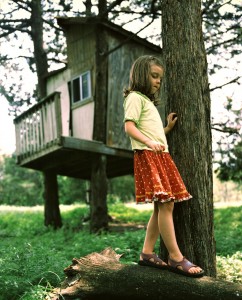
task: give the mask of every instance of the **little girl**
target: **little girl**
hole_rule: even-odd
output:
[[[167,118],[168,124],[164,129],[157,107],[161,83],[164,73],[164,68],[159,60],[152,56],[145,55],[138,58],[134,63],[130,72],[130,79],[129,88],[124,91],[125,100],[124,103],[124,113],[125,131],[130,138],[132,148],[134,151],[134,168],[136,199],[136,203],[154,203],[154,209],[147,226],[146,234],[142,251],[140,255],[139,265],[144,266],[150,266],[158,268],[165,269],[188,276],[196,277],[203,276],[204,271],[199,267],[193,264],[183,256],[177,244],[174,227],[173,218],[173,212],[174,202],[179,202],[188,200],[192,197],[188,192],[178,171],[168,151],[167,141],[165,136],[174,126],[177,120],[176,113],[170,113]],[[154,253],[154,247],[160,234],[169,253],[167,264]]]

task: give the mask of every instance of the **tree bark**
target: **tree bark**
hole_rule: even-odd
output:
[[[166,270],[162,270],[131,264],[124,264],[119,261],[120,255],[116,254],[110,247],[99,253],[92,253],[79,259],[74,258],[71,265],[67,267],[64,271],[67,276],[61,287],[53,290],[48,296],[47,300],[59,300],[80,299],[117,300],[121,299],[130,300],[161,299],[170,300],[174,299],[185,300],[198,300],[202,299],[211,300],[225,300],[242,299],[242,285],[219,280],[209,277],[204,277],[197,279],[187,277],[170,272]]]
[[[44,45],[43,36],[43,27],[42,6],[40,0],[30,1],[31,13],[31,36],[33,41],[35,62],[38,81],[38,100],[40,100],[47,96],[46,81],[46,76],[48,73],[48,68],[47,55],[45,50],[43,46]],[[59,207],[57,178],[55,174],[51,173],[51,171],[47,171],[43,173],[44,177],[44,183],[45,215],[45,226],[52,226],[56,229],[62,226],[62,224]]]
[[[58,191],[58,187],[57,178],[56,174],[49,171],[47,172],[44,172],[44,182],[45,190],[44,194],[45,204],[44,210],[45,220],[45,225],[47,226],[51,226],[55,229],[60,228],[62,225],[61,217],[60,212],[59,206]]]
[[[212,152],[210,114],[210,99],[207,69],[207,63],[202,31],[201,0],[162,0],[162,19],[163,51],[165,66],[165,86],[167,97],[166,112],[176,112],[178,116],[178,121],[172,133],[168,135],[168,139],[171,154],[193,199],[186,202],[175,205],[174,218],[178,243],[184,255],[207,271],[207,275],[216,276],[216,262],[213,220],[212,167]]]
[[[46,77],[48,73],[48,70],[47,55],[43,46],[44,45],[43,36],[43,22],[41,0],[34,0],[36,1],[31,1],[30,5],[31,7],[31,36],[33,41],[34,49],[34,55],[35,59],[36,69],[38,80],[38,100],[40,100],[45,97],[47,92],[46,87]]]

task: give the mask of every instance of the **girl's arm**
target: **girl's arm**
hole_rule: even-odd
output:
[[[125,132],[131,137],[139,142],[144,144],[153,150],[153,151],[158,152],[164,151],[165,147],[159,143],[150,139],[139,131],[133,121],[126,121],[125,124]]]
[[[167,122],[168,122],[166,127],[164,129],[165,134],[168,134],[173,128],[177,120],[177,114],[175,113],[170,113],[167,118]]]

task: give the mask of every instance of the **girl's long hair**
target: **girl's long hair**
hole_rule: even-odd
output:
[[[151,87],[150,80],[151,65],[157,65],[161,67],[164,71],[164,67],[159,59],[153,56],[149,55],[144,55],[135,60],[135,61],[132,66],[130,72],[129,87],[124,89],[124,97],[127,97],[130,92],[133,91],[137,91],[143,94],[149,98],[156,105],[160,104],[159,103],[160,89],[154,94],[150,94]]]

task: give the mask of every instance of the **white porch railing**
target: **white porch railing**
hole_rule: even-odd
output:
[[[60,94],[59,92],[55,92],[44,99],[23,113],[14,120],[15,125],[16,137],[16,155],[19,156],[26,155],[28,156],[48,147],[59,139],[62,133],[61,115]]]

